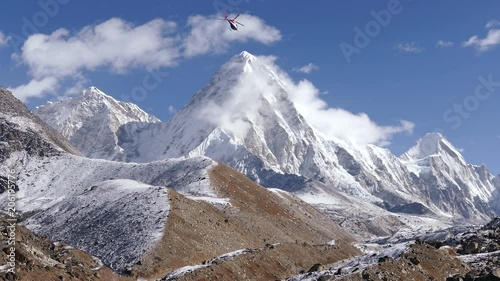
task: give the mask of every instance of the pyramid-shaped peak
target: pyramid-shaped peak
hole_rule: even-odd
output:
[[[104,93],[104,92],[100,90],[96,87],[94,86],[92,86],[84,90],[81,94],[81,96],[104,97],[110,97]]]
[[[459,150],[454,147],[452,143],[447,140],[441,133],[436,132],[432,132],[427,134],[418,141],[416,145],[403,155],[403,158],[423,159],[424,158],[435,155],[442,155],[446,154],[454,158],[458,159],[463,160],[463,157],[459,151]]]

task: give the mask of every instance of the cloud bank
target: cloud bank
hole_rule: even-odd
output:
[[[183,48],[185,57],[191,57],[207,53],[220,53],[230,46],[231,43],[236,42],[243,43],[252,40],[263,44],[268,45],[281,40],[282,36],[280,31],[272,26],[268,26],[262,19],[254,16],[241,14],[238,19],[244,21],[244,26],[240,26],[240,31],[235,32],[230,30],[227,23],[222,23],[218,21],[219,17],[215,16],[209,16],[209,17],[197,15],[189,17],[188,21],[189,33],[183,41]]]
[[[379,125],[375,122],[365,113],[352,113],[344,109],[331,107],[320,97],[320,92],[310,81],[303,80],[298,83],[292,83],[290,89],[291,98],[298,110],[310,124],[322,133],[331,138],[338,138],[360,144],[376,144],[382,146],[388,146],[393,135],[400,133],[412,133],[415,126],[411,121],[401,120],[398,125],[386,126]]]
[[[144,68],[148,70],[175,66],[181,59],[216,52],[222,53],[232,42],[247,42],[251,40],[265,44],[271,44],[281,39],[280,31],[273,27],[267,25],[259,18],[248,15],[241,15],[240,18],[245,21],[244,31],[236,32],[228,31],[226,23],[215,20],[216,16],[207,17],[196,15],[189,18],[187,24],[187,32],[180,31],[177,23],[160,19],[155,19],[141,25],[135,25],[118,18],[113,18],[101,23],[84,27],[79,31],[74,33],[64,28],[59,29],[50,34],[35,34],[28,37],[21,48],[21,52],[11,56],[19,63],[27,66],[32,80],[26,84],[8,88],[23,101],[33,97],[42,97],[48,94],[60,91],[61,84],[66,80],[71,80],[77,85],[85,81],[85,73],[102,69],[107,69],[116,74],[123,74],[133,68]],[[73,91],[73,89],[66,89],[61,92]],[[0,33],[0,43],[4,40]]]

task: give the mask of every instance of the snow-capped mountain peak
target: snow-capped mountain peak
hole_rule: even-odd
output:
[[[89,87],[78,96],[74,97],[66,98],[56,102],[51,102],[36,108],[35,113],[37,115],[49,125],[57,130],[78,148],[89,157],[111,159],[122,159],[122,150],[117,144],[118,140],[116,133],[121,126],[131,122],[154,123],[160,122],[160,120],[144,111],[134,104],[118,101],[95,87]]]
[[[99,99],[103,99],[112,98],[112,97],[106,94],[96,87],[94,86],[90,86],[90,87],[82,91],[81,96],[86,98],[89,99],[95,98]]]
[[[402,162],[406,165],[408,169],[420,178],[434,193],[437,187],[442,190],[454,190],[456,196],[465,202],[469,201],[475,205],[478,210],[487,209],[485,202],[489,203],[491,208],[495,205],[492,199],[495,193],[495,186],[493,177],[485,166],[476,166],[467,163],[457,148],[454,147],[442,134],[436,133],[431,133],[426,135],[418,141],[417,145],[401,156]],[[448,198],[447,201],[457,203]]]
[[[442,134],[435,132],[427,134],[418,141],[416,145],[409,150],[409,151],[402,155],[402,158],[407,160],[412,159],[423,159],[428,157],[439,156],[447,156],[457,160],[463,164],[466,163],[464,159],[459,150],[452,145]]]

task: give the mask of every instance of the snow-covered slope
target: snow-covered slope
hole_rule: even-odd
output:
[[[216,163],[207,158],[195,158],[187,160],[169,160],[146,164],[124,163],[106,160],[90,159],[65,153],[48,157],[30,156],[23,152],[14,152],[1,164],[0,175],[10,175],[11,179],[15,178],[19,190],[16,194],[16,209],[21,212],[37,214],[26,220],[26,226],[39,234],[47,235],[53,239],[62,240],[69,244],[84,250],[99,258],[107,265],[121,272],[134,264],[162,239],[169,212],[169,202],[166,186],[172,187],[184,193],[207,201],[219,199],[210,184],[206,170]],[[6,210],[7,192],[0,194],[1,207]]]
[[[442,150],[448,156],[441,161],[439,165],[454,167],[452,174],[445,173],[436,168],[430,172],[430,166],[420,165],[418,161],[426,157],[418,148],[412,149],[401,159],[386,149],[371,145],[353,144],[347,141],[326,137],[303,118],[290,98],[290,87],[280,70],[266,64],[266,58],[256,57],[246,52],[242,52],[223,65],[208,85],[194,96],[190,103],[168,123],[154,124],[133,124],[122,126],[119,132],[120,144],[125,150],[128,160],[145,162],[174,157],[208,156],[237,169],[256,181],[268,187],[276,187],[302,194],[308,193],[307,200],[313,204],[324,199],[321,194],[335,195],[337,190],[392,211],[422,214],[434,214],[446,218],[486,219],[493,213],[488,203],[492,195],[491,175],[483,168],[469,166],[449,142],[443,139],[442,144],[426,147],[427,154],[432,155]],[[438,179],[433,180],[423,175],[427,172]],[[458,189],[450,188],[450,183],[457,183]],[[311,180],[320,184],[311,184]]]
[[[126,163],[80,157],[67,154],[59,155],[48,158],[34,157],[28,157],[23,153],[15,153],[5,161],[1,170],[2,174],[7,174],[8,168],[18,172],[17,177],[17,185],[25,187],[16,194],[16,201],[21,211],[26,212],[49,208],[62,201],[83,194],[94,186],[104,181],[116,179],[124,179],[147,183],[153,186],[168,186],[188,195],[210,197],[215,196],[210,186],[206,170],[217,163],[207,158],[196,158],[184,160],[174,159],[156,162],[148,164]]]
[[[83,152],[89,157],[94,158],[114,160],[124,160],[123,150],[119,147],[116,133],[122,125],[132,122],[153,123],[160,122],[160,120],[153,116],[148,114],[132,103],[127,103],[118,101],[94,87],[90,87],[82,92],[79,96],[64,99],[54,103],[50,102],[37,108],[35,112],[40,118],[67,138],[75,146]]]
[[[28,228],[37,233],[58,241],[67,241],[73,246],[81,249],[101,258],[103,263],[115,269],[123,270],[136,264],[145,253],[162,237],[169,210],[169,204],[167,190],[161,187],[155,187],[131,180],[110,180],[98,183],[86,189],[71,199],[67,197],[48,209],[43,211],[28,219],[25,224]]]

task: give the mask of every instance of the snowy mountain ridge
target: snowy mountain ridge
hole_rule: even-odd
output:
[[[479,166],[468,164],[458,150],[442,135],[438,133],[431,133],[423,137],[417,144],[406,153],[401,156],[402,161],[409,169],[413,173],[418,176],[421,185],[426,187],[426,192],[430,194],[429,199],[434,202],[443,201],[453,202],[458,209],[463,209],[465,204],[474,205],[480,212],[487,213],[487,210],[497,211],[500,202],[496,197],[499,189],[495,182],[495,178],[484,165]],[[447,205],[440,208],[448,209]]]
[[[153,123],[161,122],[157,118],[145,112],[136,105],[132,103],[127,103],[118,101],[101,91],[95,87],[90,87],[76,97],[66,98],[56,102],[50,102],[36,108],[35,114],[58,131],[87,156],[94,158],[117,160],[124,160],[123,151],[118,144],[118,138],[115,134],[121,126],[130,122]]]
[[[325,201],[320,198],[326,195],[338,198],[338,192],[375,204],[391,211],[434,215],[443,218],[488,220],[497,204],[494,198],[498,189],[489,170],[468,164],[456,148],[440,134],[428,134],[418,142],[416,146],[400,157],[393,155],[389,150],[372,145],[354,144],[348,141],[326,136],[305,119],[294,102],[291,92],[294,86],[289,84],[288,76],[272,64],[273,58],[265,57],[255,57],[246,51],[232,58],[221,67],[206,87],[197,93],[188,104],[167,123],[129,123],[121,126],[117,131],[118,144],[124,151],[125,161],[146,162],[172,158],[206,156],[235,168],[262,185],[293,191],[300,197],[312,204]]]

